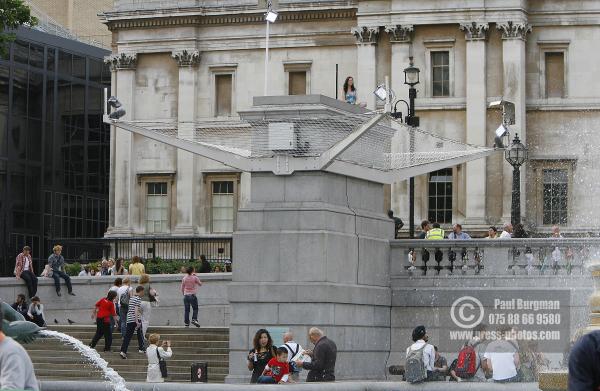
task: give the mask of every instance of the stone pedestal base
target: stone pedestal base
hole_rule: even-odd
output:
[[[393,222],[384,214],[383,185],[321,172],[304,172],[285,177],[253,172],[251,180],[251,203],[239,211],[237,230],[234,234],[234,263],[233,280],[229,290],[231,310],[229,382],[248,381],[249,373],[246,367],[246,357],[256,330],[265,328],[277,331],[290,330],[295,334],[295,340],[305,347],[309,347],[307,335],[310,327],[320,327],[337,345],[336,379],[385,379],[386,360],[390,349],[390,336],[389,239],[393,237]]]

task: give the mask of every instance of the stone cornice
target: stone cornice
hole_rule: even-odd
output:
[[[517,39],[526,40],[527,33],[530,33],[532,30],[531,26],[527,23],[507,21],[508,22],[503,22],[497,23],[496,28],[502,32],[502,39]]]
[[[137,15],[103,14],[104,22],[111,31],[123,29],[165,27],[193,25],[194,26],[231,25],[264,23],[264,12],[260,12],[233,14],[203,15],[191,13],[180,15],[176,13],[155,13],[143,16]],[[356,15],[356,9],[352,8],[345,9],[329,9],[302,11],[280,11],[277,23],[288,22],[305,22],[322,20],[355,19]]]
[[[390,42],[393,43],[411,43],[414,33],[414,25],[389,25],[384,27],[384,30],[388,33]]]
[[[112,55],[105,57],[104,62],[110,65],[112,71],[116,70],[135,69],[137,65],[137,53],[122,53],[118,54]]]
[[[200,62],[200,52],[195,49],[184,49],[182,50],[176,50],[172,52],[171,57],[177,62],[179,67],[190,67],[197,66]]]
[[[351,28],[351,33],[355,36],[357,44],[376,44],[378,39],[380,28],[379,26],[360,26]]]
[[[465,32],[465,40],[486,40],[488,34],[489,28],[489,24],[487,23],[470,22],[470,23],[460,23],[460,29]]]

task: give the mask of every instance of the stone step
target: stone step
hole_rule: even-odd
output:
[[[207,362],[209,370],[208,378],[211,383],[223,383],[228,372],[229,358],[229,330],[225,328],[191,328],[164,326],[160,327],[149,327],[148,333],[161,333],[161,339],[171,339],[174,356],[167,360],[170,381],[189,382],[191,364],[198,362]],[[103,380],[101,372],[89,363],[76,351],[72,347],[52,338],[41,338],[30,344],[24,345],[33,361],[37,377],[41,380]],[[146,355],[137,352],[137,338],[133,338],[130,347],[127,360],[123,360],[118,354],[122,339],[117,330],[113,335],[113,352],[107,353],[102,351],[104,344],[104,339],[99,340],[97,351],[109,364],[114,369],[128,381],[145,381],[146,377],[147,363]],[[53,325],[48,328],[73,336],[87,344],[91,340],[95,332],[95,325],[73,325],[69,326]]]
[[[226,357],[212,358],[198,356],[192,359],[180,359],[173,357],[167,360],[167,365],[175,367],[189,367],[193,364],[201,361],[208,362],[208,366],[211,368],[227,368],[227,362],[223,360]],[[35,360],[36,364],[36,368],[62,368],[66,369],[73,368],[73,365],[92,365],[86,360],[82,358],[73,358],[69,359],[65,357],[54,357],[49,361]],[[106,356],[102,356],[109,364],[111,366],[115,368],[121,366],[137,366],[138,368],[148,366],[148,359],[145,357],[141,358],[136,355],[128,354],[127,360],[123,360],[120,356],[108,358]],[[30,356],[32,359],[40,357],[37,356]]]
[[[229,335],[229,329],[221,327],[208,327],[202,326],[198,328],[194,326],[187,327],[175,326],[151,326],[147,329],[149,333],[182,334],[186,335],[190,334],[209,333]],[[47,325],[48,329],[66,333],[69,334],[73,332],[95,332],[96,328],[95,324],[91,325]]]
[[[161,340],[182,341],[190,342],[201,341],[228,341],[230,336],[223,334],[210,333],[194,334],[174,334],[160,333]],[[94,332],[74,332],[64,333],[78,339],[83,340],[91,340],[95,334],[95,329]],[[113,339],[122,338],[122,335],[117,331],[113,331]],[[147,332],[147,336],[151,334],[151,332]]]
[[[225,349],[229,347],[229,341],[210,341],[206,340],[204,341],[192,341],[192,343],[184,341],[171,341],[173,348],[177,347],[182,349],[191,350],[203,348],[216,348]],[[40,340],[35,342],[38,344],[43,345],[45,349],[72,350],[72,346],[63,344],[61,342],[54,340],[48,341]],[[113,338],[112,346],[116,349],[121,346],[122,340],[121,338]],[[130,345],[134,345],[137,346],[137,337],[131,339]],[[88,345],[91,341],[91,338],[89,339],[79,339]],[[104,339],[102,339],[98,342],[98,346],[103,347],[104,345]]]
[[[100,371],[91,364],[78,365],[78,370],[74,371],[73,364],[36,363],[34,366],[37,374],[38,371],[69,371],[77,372],[84,368],[88,371],[92,371],[100,373]],[[122,360],[121,364],[110,364],[110,367],[117,371],[120,374],[127,374],[141,372],[145,372],[147,369],[147,361],[141,365],[138,365],[127,362],[130,360]],[[175,373],[190,373],[191,364],[185,363],[174,363],[170,361],[166,361],[170,372]],[[221,366],[220,367],[208,364],[209,372],[216,374],[227,374],[228,368]]]

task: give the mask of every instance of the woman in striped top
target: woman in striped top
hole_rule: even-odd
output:
[[[137,332],[138,344],[140,353],[145,353],[144,338],[142,333],[141,320],[141,298],[144,294],[144,287],[140,285],[136,288],[135,293],[130,299],[128,307],[126,333],[124,337],[120,351],[121,358],[126,359],[128,347],[134,332]]]

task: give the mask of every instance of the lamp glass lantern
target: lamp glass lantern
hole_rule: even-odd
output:
[[[409,67],[408,67],[404,69],[405,79],[405,84],[406,84],[412,87],[413,86],[417,84],[419,84],[419,75],[420,71],[419,68],[418,68],[414,66],[412,58],[411,58]]]
[[[512,142],[510,149],[505,151],[505,159],[514,167],[518,167],[522,165],[526,161],[528,157],[528,151],[526,147],[521,142],[517,134]]]
[[[278,15],[278,13],[271,10],[270,10],[266,13],[265,18],[265,20],[270,23],[274,23],[277,19]]]

